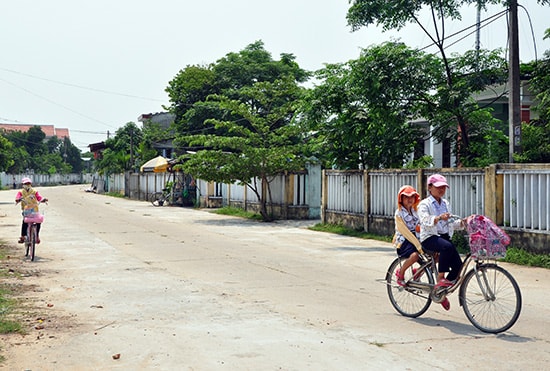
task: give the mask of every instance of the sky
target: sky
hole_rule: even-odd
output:
[[[261,40],[274,59],[279,59],[280,53],[292,53],[301,68],[312,71],[320,69],[327,63],[339,63],[358,58],[361,49],[390,40],[401,40],[411,47],[425,47],[431,43],[417,26],[408,26],[404,29],[385,32],[374,26],[352,32],[345,19],[349,4],[348,0],[281,0],[277,1],[255,0],[154,0],[96,0],[87,2],[71,0],[18,0],[4,2],[0,6],[2,17],[0,24],[0,123],[25,124],[47,124],[69,129],[72,143],[85,153],[89,144],[105,140],[128,122],[138,123],[140,114],[162,112],[170,103],[164,89],[179,71],[189,65],[213,63],[231,52],[238,52],[253,42]],[[519,12],[520,55],[523,62],[541,58],[545,50],[550,50],[550,40],[543,40],[544,29],[549,28],[550,7],[541,7],[533,0],[525,0]],[[502,17],[481,29],[480,41],[482,49],[506,48],[506,18]],[[463,22],[455,22],[447,27],[448,35],[476,23],[475,8],[463,8]],[[447,49],[458,52],[475,48],[475,36],[471,35]],[[499,12],[502,8],[494,6],[480,16],[484,19]]]

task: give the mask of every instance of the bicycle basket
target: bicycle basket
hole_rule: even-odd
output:
[[[44,217],[42,214],[38,213],[31,213],[24,216],[24,222],[27,223],[41,223],[44,221]]]
[[[472,215],[467,220],[467,231],[469,235],[469,242],[471,255],[475,258],[504,258],[506,254],[506,248],[510,243],[510,237],[490,219],[482,215]]]

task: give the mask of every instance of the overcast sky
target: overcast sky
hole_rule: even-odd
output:
[[[360,49],[392,39],[400,39],[412,47],[429,46],[429,40],[413,25],[404,30],[384,33],[374,27],[354,32],[347,26],[345,16],[350,4],[347,0],[282,0],[276,1],[254,0],[203,0],[199,1],[175,0],[97,0],[93,1],[57,0],[42,1],[19,0],[2,2],[0,29],[0,123],[49,124],[69,129],[72,142],[83,151],[88,151],[87,145],[104,140],[129,121],[136,122],[140,114],[163,111],[162,105],[169,105],[165,89],[171,79],[187,65],[212,63],[230,52],[238,52],[254,41],[262,40],[275,60],[282,53],[293,53],[301,67],[308,70],[318,70],[326,63],[344,62],[359,57]],[[534,30],[533,39],[526,11],[520,8],[520,58],[525,62],[542,57],[544,51],[550,49],[550,40],[542,40],[544,30],[550,26],[550,8],[539,7],[534,0],[522,1],[530,15]],[[506,47],[506,18],[501,18],[481,30],[481,46],[489,49]],[[448,35],[476,22],[476,14],[472,7],[463,10],[463,24],[453,24],[447,31]],[[474,48],[475,39],[473,35],[453,46],[450,50],[461,51]],[[502,9],[493,6],[482,18],[495,14]]]

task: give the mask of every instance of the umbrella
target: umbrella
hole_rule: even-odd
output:
[[[140,171],[143,172],[156,172],[154,173],[166,172],[168,167],[168,160],[162,156],[158,156],[148,161],[140,167]]]

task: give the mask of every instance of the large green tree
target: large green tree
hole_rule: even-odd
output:
[[[266,208],[272,177],[282,172],[303,167],[303,131],[294,117],[304,90],[298,86],[307,79],[308,73],[300,68],[291,54],[281,54],[280,60],[275,60],[265,48],[263,42],[258,41],[249,45],[239,52],[231,52],[208,66],[188,66],[179,72],[166,89],[171,101],[170,111],[176,114],[174,142],[181,153],[192,151],[196,154],[183,156],[185,171],[207,181],[236,182],[248,186],[256,195],[260,204],[260,213],[265,220],[271,220],[271,214]]]
[[[453,61],[447,54],[446,49],[448,40],[445,25],[446,20],[461,19],[460,7],[470,4],[483,8],[490,4],[507,4],[507,0],[460,0],[444,1],[422,0],[418,1],[388,0],[352,0],[347,16],[348,23],[354,31],[364,26],[375,25],[381,26],[383,30],[400,29],[410,23],[415,24],[423,31],[436,47],[442,60],[445,79],[443,84],[438,87],[438,96],[437,105],[432,112],[440,112],[444,115],[435,120],[436,124],[442,126],[444,132],[451,124],[457,126],[456,153],[469,160],[476,155],[471,153],[470,142],[470,136],[471,114],[476,115],[471,109],[472,105],[467,103],[471,93],[481,90],[496,81],[475,78],[479,82],[484,82],[485,85],[475,85],[476,90],[467,91],[468,86],[463,84],[462,75],[454,70]],[[431,13],[431,24],[423,23],[419,15],[424,9]],[[474,60],[472,74],[480,73],[483,69],[477,67]],[[542,4],[549,4],[550,0],[538,0]]]
[[[424,135],[420,127],[409,123],[421,115],[424,110],[425,102],[422,98],[436,85],[440,68],[440,61],[432,55],[411,49],[402,43],[388,42],[364,50],[358,59],[345,63],[328,65],[317,73],[317,79],[321,82],[310,91],[305,106],[306,118],[322,144],[324,158],[328,166],[335,166],[339,168],[398,168],[404,165],[407,158]]]
[[[258,82],[240,89],[239,95],[242,100],[235,100],[222,95],[215,96],[211,98],[221,109],[231,114],[235,119],[226,120],[212,119],[207,122],[217,129],[223,129],[224,135],[215,134],[204,134],[182,137],[181,140],[205,148],[190,156],[184,156],[184,170],[203,180],[230,183],[237,182],[248,187],[257,196],[260,206],[260,213],[265,221],[271,220],[272,213],[268,211],[267,205],[271,191],[270,185],[275,175],[289,171],[302,169],[305,163],[304,152],[303,130],[294,119],[303,90],[296,83],[292,77],[286,76],[273,82]]]
[[[262,41],[256,41],[239,52],[233,52],[229,53],[215,62],[207,65],[191,65],[179,71],[177,75],[170,81],[166,89],[171,103],[169,110],[176,115],[175,122],[175,135],[180,137],[189,135],[214,133],[223,135],[225,128],[216,129],[209,119],[224,120],[228,114],[215,103],[206,98],[211,95],[222,95],[232,99],[240,100],[240,88],[251,86],[257,82],[273,82],[287,75],[292,76],[298,82],[305,82],[309,74],[298,66],[292,54],[281,54],[280,60],[274,60],[269,52],[265,49]],[[200,148],[183,143],[180,138],[179,142],[186,150],[200,150]]]

